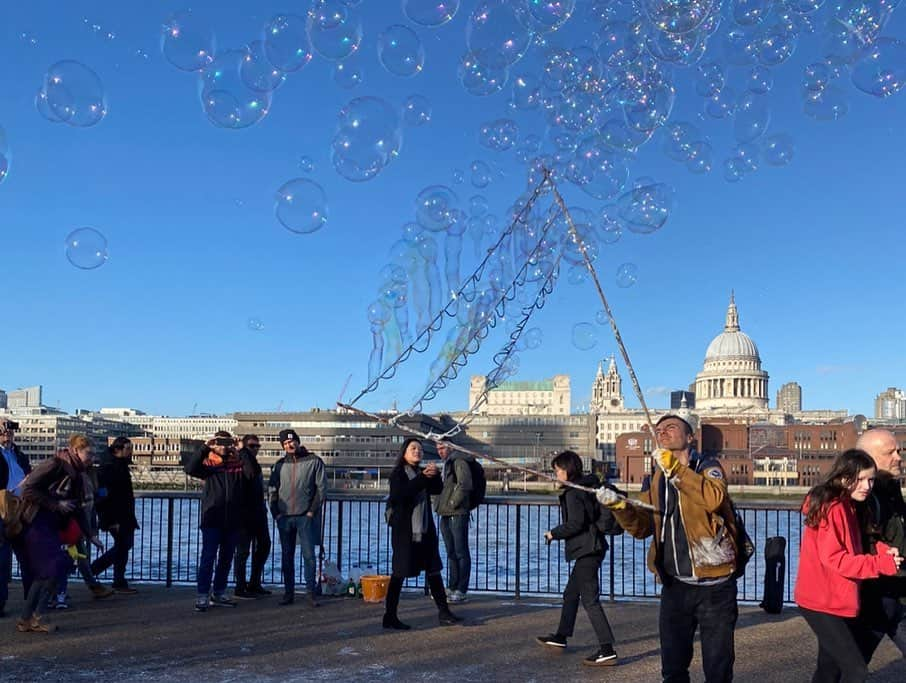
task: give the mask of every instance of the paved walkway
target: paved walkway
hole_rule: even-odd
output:
[[[420,593],[405,594],[399,616],[414,627],[410,632],[386,632],[380,626],[382,606],[344,598],[326,598],[317,610],[303,604],[277,608],[277,597],[241,602],[238,608],[194,613],[192,589],[142,585],[140,595],[93,601],[83,586],[72,584],[73,609],[51,614],[61,631],[52,635],[17,634],[12,615],[0,621],[0,680],[5,681],[183,681],[320,681],[363,683],[381,680],[454,682],[479,681],[596,681],[659,682],[657,604],[624,602],[604,605],[618,639],[619,666],[608,668],[583,667],[580,660],[594,649],[594,638],[586,616],[580,609],[576,635],[565,653],[550,653],[534,642],[534,636],[550,632],[557,625],[558,605],[551,600],[475,597],[455,610],[467,619],[463,626],[438,627],[434,605]],[[809,681],[817,649],[815,639],[795,608],[773,617],[754,607],[742,607],[737,633],[736,681],[765,683]],[[872,681],[904,682],[906,665],[893,645],[885,640],[872,663]],[[693,681],[701,681],[699,656],[693,663]],[[15,615],[21,604],[13,598],[6,611]],[[17,599],[22,589],[14,584],[10,591]]]

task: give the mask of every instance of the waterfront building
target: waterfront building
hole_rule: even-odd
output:
[[[571,411],[570,377],[566,375],[556,375],[548,380],[536,381],[517,381],[505,382],[487,392],[486,400],[476,407],[477,403],[487,387],[487,377],[483,376],[471,376],[469,395],[469,408],[474,408],[476,413],[482,415],[569,415]]]
[[[875,398],[874,409],[874,416],[876,419],[896,421],[902,420],[906,420],[906,392],[894,387],[889,387],[886,391],[882,392]]]

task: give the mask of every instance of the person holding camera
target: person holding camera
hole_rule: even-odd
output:
[[[420,440],[410,437],[403,442],[399,456],[389,478],[388,506],[390,510],[389,521],[391,529],[392,573],[385,602],[385,612],[382,623],[385,629],[409,630],[410,626],[400,621],[397,611],[403,583],[407,577],[416,577],[424,570],[427,583],[438,610],[440,625],[452,625],[462,620],[450,611],[441,574],[443,568],[439,553],[439,542],[431,507],[431,495],[439,495],[443,488],[439,469],[433,462],[420,469],[423,452]]]
[[[19,424],[6,418],[0,418],[0,490],[7,490],[18,496],[20,485],[31,470],[28,458],[18,447],[14,442],[14,436]],[[8,586],[12,573],[12,545],[5,537],[5,531],[2,518],[0,518],[0,618],[5,617],[5,607],[8,597]]]
[[[227,431],[218,431],[184,464],[186,474],[204,480],[200,518],[200,529],[202,533],[202,547],[197,574],[197,594],[195,602],[195,611],[204,612],[209,606],[236,607],[237,603],[226,595],[227,581],[239,535],[244,509],[244,503],[249,496],[248,492],[256,474],[254,464],[248,456],[248,451],[237,450],[237,442]]]
[[[285,456],[274,464],[268,485],[271,512],[277,524],[281,546],[284,595],[279,604],[283,606],[293,604],[295,592],[295,553],[297,538],[304,558],[305,579],[309,592],[309,605],[318,608],[316,578],[316,564],[314,547],[320,543],[320,511],[327,492],[327,479],[323,461],[301,445],[300,438],[293,429],[284,429],[279,432],[279,440],[285,452]]]

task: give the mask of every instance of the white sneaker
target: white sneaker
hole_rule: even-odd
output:
[[[453,603],[460,603],[465,601],[465,595],[457,590],[452,590],[448,595],[448,602]]]

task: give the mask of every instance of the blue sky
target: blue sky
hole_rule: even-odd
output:
[[[333,63],[319,56],[277,90],[267,118],[245,130],[224,130],[208,123],[199,103],[196,75],[178,71],[164,60],[159,49],[160,26],[182,2],[59,2],[37,0],[0,7],[0,118],[13,156],[9,175],[0,186],[0,232],[3,238],[4,325],[0,388],[44,384],[46,403],[68,409],[128,406],[163,414],[332,407],[344,386],[346,399],[365,386],[372,339],[365,313],[403,225],[414,218],[414,197],[428,184],[450,184],[464,202],[480,192],[499,217],[525,188],[525,170],[511,151],[495,152],[478,145],[482,122],[513,117],[523,135],[547,132],[541,112],[512,112],[505,105],[510,88],[485,98],[467,95],[456,78],[456,65],[465,48],[465,25],[476,2],[465,0],[452,22],[433,30],[408,22],[398,2],[365,0],[351,10],[361,16],[364,38],[355,59],[364,71],[364,84],[347,91],[333,81]],[[694,67],[672,72],[677,95],[670,121],[693,120],[714,146],[714,170],[695,176],[662,154],[659,131],[630,164],[630,178],[649,176],[676,188],[676,206],[664,228],[650,235],[631,234],[603,248],[597,266],[641,382],[654,406],[667,404],[663,389],[684,388],[700,369],[707,344],[722,328],[729,292],[735,289],[742,327],[757,343],[774,392],[786,380],[802,384],[804,408],[842,408],[871,415],[874,395],[888,387],[906,385],[901,249],[906,107],[903,92],[881,100],[856,90],[845,73],[836,81],[847,96],[849,113],[837,122],[816,121],[802,114],[802,69],[822,55],[822,36],[803,36],[793,57],[773,69],[770,133],[788,132],[796,141],[795,159],[782,169],[764,166],[732,185],[724,180],[720,164],[734,146],[730,121],[696,118],[705,101],[693,92]],[[353,183],[336,174],[329,157],[337,112],[354,97],[378,96],[399,107],[410,94],[422,94],[433,104],[432,120],[420,128],[405,128],[401,153],[371,181]],[[518,380],[571,374],[574,405],[586,404],[598,361],[617,351],[607,328],[599,327],[596,347],[582,352],[571,344],[572,325],[593,320],[601,306],[590,284],[568,285],[565,276],[531,324],[544,332],[540,349],[522,352]],[[47,122],[35,110],[34,97],[49,66],[66,58],[89,65],[104,83],[110,113],[96,127],[80,128]],[[306,2],[193,2],[192,7],[216,32],[218,49],[238,48],[256,39],[271,16],[288,11],[304,12]],[[274,217],[275,190],[299,175],[319,182],[327,194],[330,213],[326,228],[305,236],[286,231]],[[421,37],[426,54],[423,72],[407,80],[388,73],[377,60],[377,35],[390,24],[407,24]],[[63,256],[64,237],[84,225],[100,230],[109,240],[109,261],[97,270],[78,271]],[[431,411],[465,409],[469,374],[484,374],[502,338],[493,334],[456,381],[425,407]],[[425,383],[427,363],[419,359],[360,403],[370,408],[407,403]],[[592,24],[578,20],[589,3],[579,1],[579,10],[550,41],[572,46],[588,40]],[[468,166],[476,158],[498,166],[493,182],[481,192],[468,185]],[[639,282],[629,288],[616,287],[615,270],[624,261],[639,266]],[[567,183],[562,188],[570,204],[596,211],[603,205]],[[510,73],[538,73],[541,49],[535,45]],[[725,18],[703,61],[721,61],[720,38],[730,24]],[[904,38],[903,16],[894,16],[882,35]],[[307,177],[297,167],[299,156],[311,156],[316,170]],[[453,184],[454,168],[467,171],[464,185]],[[730,69],[730,83],[739,82],[746,69]],[[261,319],[263,331],[249,330],[248,318]]]

